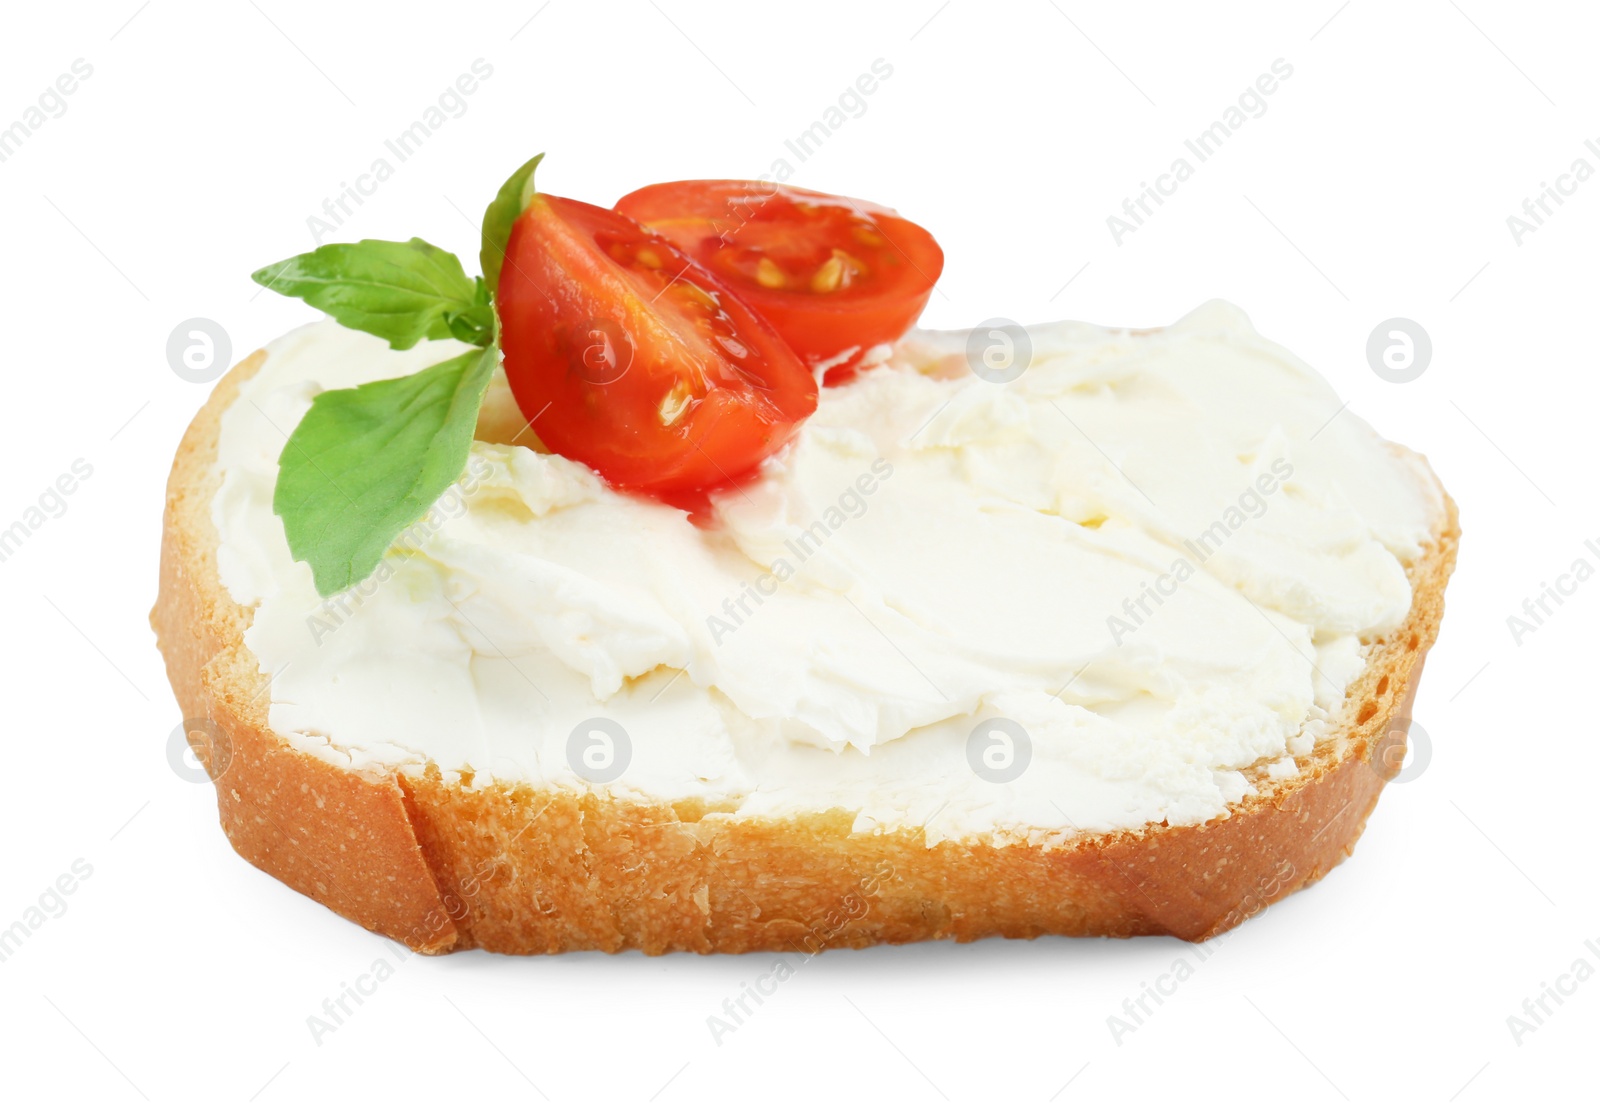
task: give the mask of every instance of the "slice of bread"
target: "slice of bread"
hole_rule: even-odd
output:
[[[151,618],[194,748],[215,782],[222,826],[239,855],[346,918],[428,953],[476,947],[507,953],[546,953],[577,949],[724,952],[801,950],[942,938],[1168,934],[1199,941],[1229,929],[1277,899],[1317,880],[1351,852],[1386,780],[1398,770],[1423,657],[1437,633],[1459,534],[1455,507],[1446,494],[1431,545],[1409,570],[1414,598],[1405,625],[1373,644],[1365,669],[1351,682],[1335,729],[1287,781],[1251,772],[1256,792],[1205,824],[1074,836],[1049,846],[944,840],[930,847],[920,831],[854,832],[852,810],[823,808],[787,820],[733,815],[692,802],[646,803],[618,800],[603,792],[448,778],[434,765],[423,772],[357,772],[299,751],[268,725],[270,682],[242,638],[252,616],[219,583],[211,505],[220,481],[216,464],[220,418],[265,357],[258,351],[220,381],[180,444],[168,485],[158,599]]]

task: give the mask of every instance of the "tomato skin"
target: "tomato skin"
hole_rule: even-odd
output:
[[[734,481],[782,446],[817,405],[816,379],[776,333],[717,278],[701,269],[676,246],[614,211],[555,196],[536,194],[512,229],[497,291],[505,369],[513,393],[540,440],[555,452],[587,464],[616,487],[660,494],[711,488]]]
[[[833,384],[851,376],[866,350],[898,339],[913,325],[924,308],[943,267],[943,252],[927,230],[883,207],[861,201],[761,181],[701,180],[653,184],[621,198],[615,208],[676,243],[700,264],[732,286],[813,369],[854,348],[854,354],[829,368],[826,381]]]

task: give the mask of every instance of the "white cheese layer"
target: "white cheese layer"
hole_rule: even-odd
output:
[[[463,351],[451,341],[395,352],[382,341],[323,321],[281,337],[223,418],[215,506],[221,582],[255,616],[245,640],[272,681],[270,724],[303,749],[358,768],[379,764],[547,786],[600,784],[651,800],[705,799],[735,815],[779,816],[831,807],[850,811],[859,830],[921,826],[928,838],[1026,838],[1213,819],[1250,790],[1240,769],[1266,760],[1283,777],[1313,747],[1365,659],[1363,641],[1401,624],[1411,603],[1405,568],[1420,555],[1443,505],[1419,461],[1384,444],[1307,365],[1258,336],[1236,308],[1213,302],[1160,332],[1135,334],[1073,323],[1031,327],[1032,362],[1011,382],[988,382],[967,367],[967,333],[914,333],[850,385],[823,390],[818,411],[754,483],[717,495],[709,527],[662,503],[614,492],[585,466],[517,444],[476,442],[466,475],[399,543],[369,582],[325,602],[307,566],[292,560],[271,502],[279,452],[316,392],[409,373]],[[522,424],[502,383],[491,389],[479,436],[508,441]]]

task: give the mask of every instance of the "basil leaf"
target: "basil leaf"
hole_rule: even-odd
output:
[[[422,340],[455,336],[485,346],[492,337],[494,321],[480,282],[466,276],[458,257],[416,237],[406,242],[365,240],[350,244],[330,244],[255,271],[251,278],[269,289],[305,300],[346,326],[382,337],[395,349],[408,349]]]
[[[482,245],[480,253],[480,263],[484,279],[491,294],[497,293],[499,278],[513,224],[526,208],[535,193],[533,174],[545,154],[541,153],[525,163],[506,180],[486,209],[482,222]]]
[[[283,521],[291,554],[311,566],[318,594],[328,596],[362,581],[372,573],[397,536],[423,516],[465,469],[481,402],[498,360],[498,347],[492,346],[458,356],[412,375],[319,394],[282,451],[272,508]]]

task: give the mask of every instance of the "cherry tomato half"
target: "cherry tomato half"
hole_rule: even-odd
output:
[[[617,487],[660,493],[704,489],[733,481],[784,444],[818,403],[815,378],[772,328],[721,283],[668,241],[612,210],[539,193],[513,226],[497,293],[506,375],[515,398],[541,440],[555,452],[587,464]]]
[[[920,315],[943,268],[943,252],[928,231],[884,208],[861,201],[760,181],[701,180],[657,184],[635,191],[618,201],[616,209],[672,241],[728,285],[768,321],[813,369],[853,349],[854,353],[830,368],[826,382],[837,383],[850,376],[864,351],[902,336]]]

